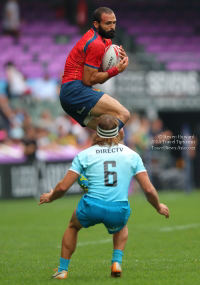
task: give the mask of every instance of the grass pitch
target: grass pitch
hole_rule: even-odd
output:
[[[160,200],[170,207],[170,219],[166,219],[158,214],[142,195],[138,194],[130,197],[132,213],[128,223],[129,237],[125,250],[123,261],[123,278],[110,279],[110,263],[112,251],[112,241],[104,226],[100,225],[87,229],[82,229],[79,234],[77,249],[71,260],[69,271],[69,276],[67,280],[54,280],[50,278],[54,273],[52,269],[57,267],[60,254],[61,239],[73,211],[81,196],[66,197],[49,204],[38,206],[36,200],[30,199],[6,201],[0,201],[0,284],[78,284],[137,284],[141,285],[152,284],[181,285],[200,284],[200,190],[188,195],[179,192],[171,193],[159,193]]]

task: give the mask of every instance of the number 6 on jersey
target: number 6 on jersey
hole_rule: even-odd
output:
[[[114,161],[105,161],[104,164],[104,182],[105,186],[116,187],[117,185],[117,173],[115,172],[108,171],[108,165],[110,164],[113,166],[111,167],[116,167],[116,162]],[[109,176],[112,175],[112,183],[109,183]]]

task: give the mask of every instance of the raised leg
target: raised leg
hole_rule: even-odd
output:
[[[130,118],[130,114],[128,110],[118,102],[118,101],[106,94],[104,94],[97,103],[92,109],[91,111],[91,115],[95,117],[99,117],[99,116],[107,114],[112,115],[119,119],[120,120],[125,124],[128,120]]]

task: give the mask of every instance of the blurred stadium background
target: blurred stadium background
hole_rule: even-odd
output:
[[[182,190],[188,192],[200,187],[200,34],[199,1],[169,0],[118,1],[110,0],[54,0],[48,1],[30,0],[10,1],[0,1],[1,20],[0,25],[1,34],[0,39],[0,199],[19,197],[38,197],[42,192],[49,191],[65,174],[76,154],[91,144],[91,133],[87,128],[83,128],[62,111],[59,100],[59,88],[66,58],[71,49],[92,24],[92,13],[97,7],[106,6],[114,10],[117,18],[117,35],[113,43],[123,46],[129,55],[130,63],[126,71],[100,87],[104,91],[120,101],[131,113],[131,118],[125,127],[125,143],[141,155],[147,168],[152,181],[157,190]],[[138,185],[133,181],[130,187],[130,193],[138,191]],[[70,189],[72,193],[82,192],[77,184]]]

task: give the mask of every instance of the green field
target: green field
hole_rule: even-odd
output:
[[[80,196],[71,196],[56,201],[51,204],[37,205],[38,201],[31,199],[4,201],[0,201],[0,284],[96,284],[137,284],[141,285],[150,284],[184,284],[188,285],[200,284],[200,191],[187,195],[181,192],[169,193],[159,193],[160,200],[170,208],[170,220],[160,216],[146,200],[143,195],[139,194],[130,197],[132,213],[128,223],[129,237],[125,250],[123,261],[123,278],[110,279],[110,262],[112,251],[112,241],[104,226],[100,225],[80,231],[77,249],[71,260],[69,271],[69,276],[67,280],[54,280],[50,278],[53,273],[52,269],[58,267],[61,239],[73,211],[76,206]]]

